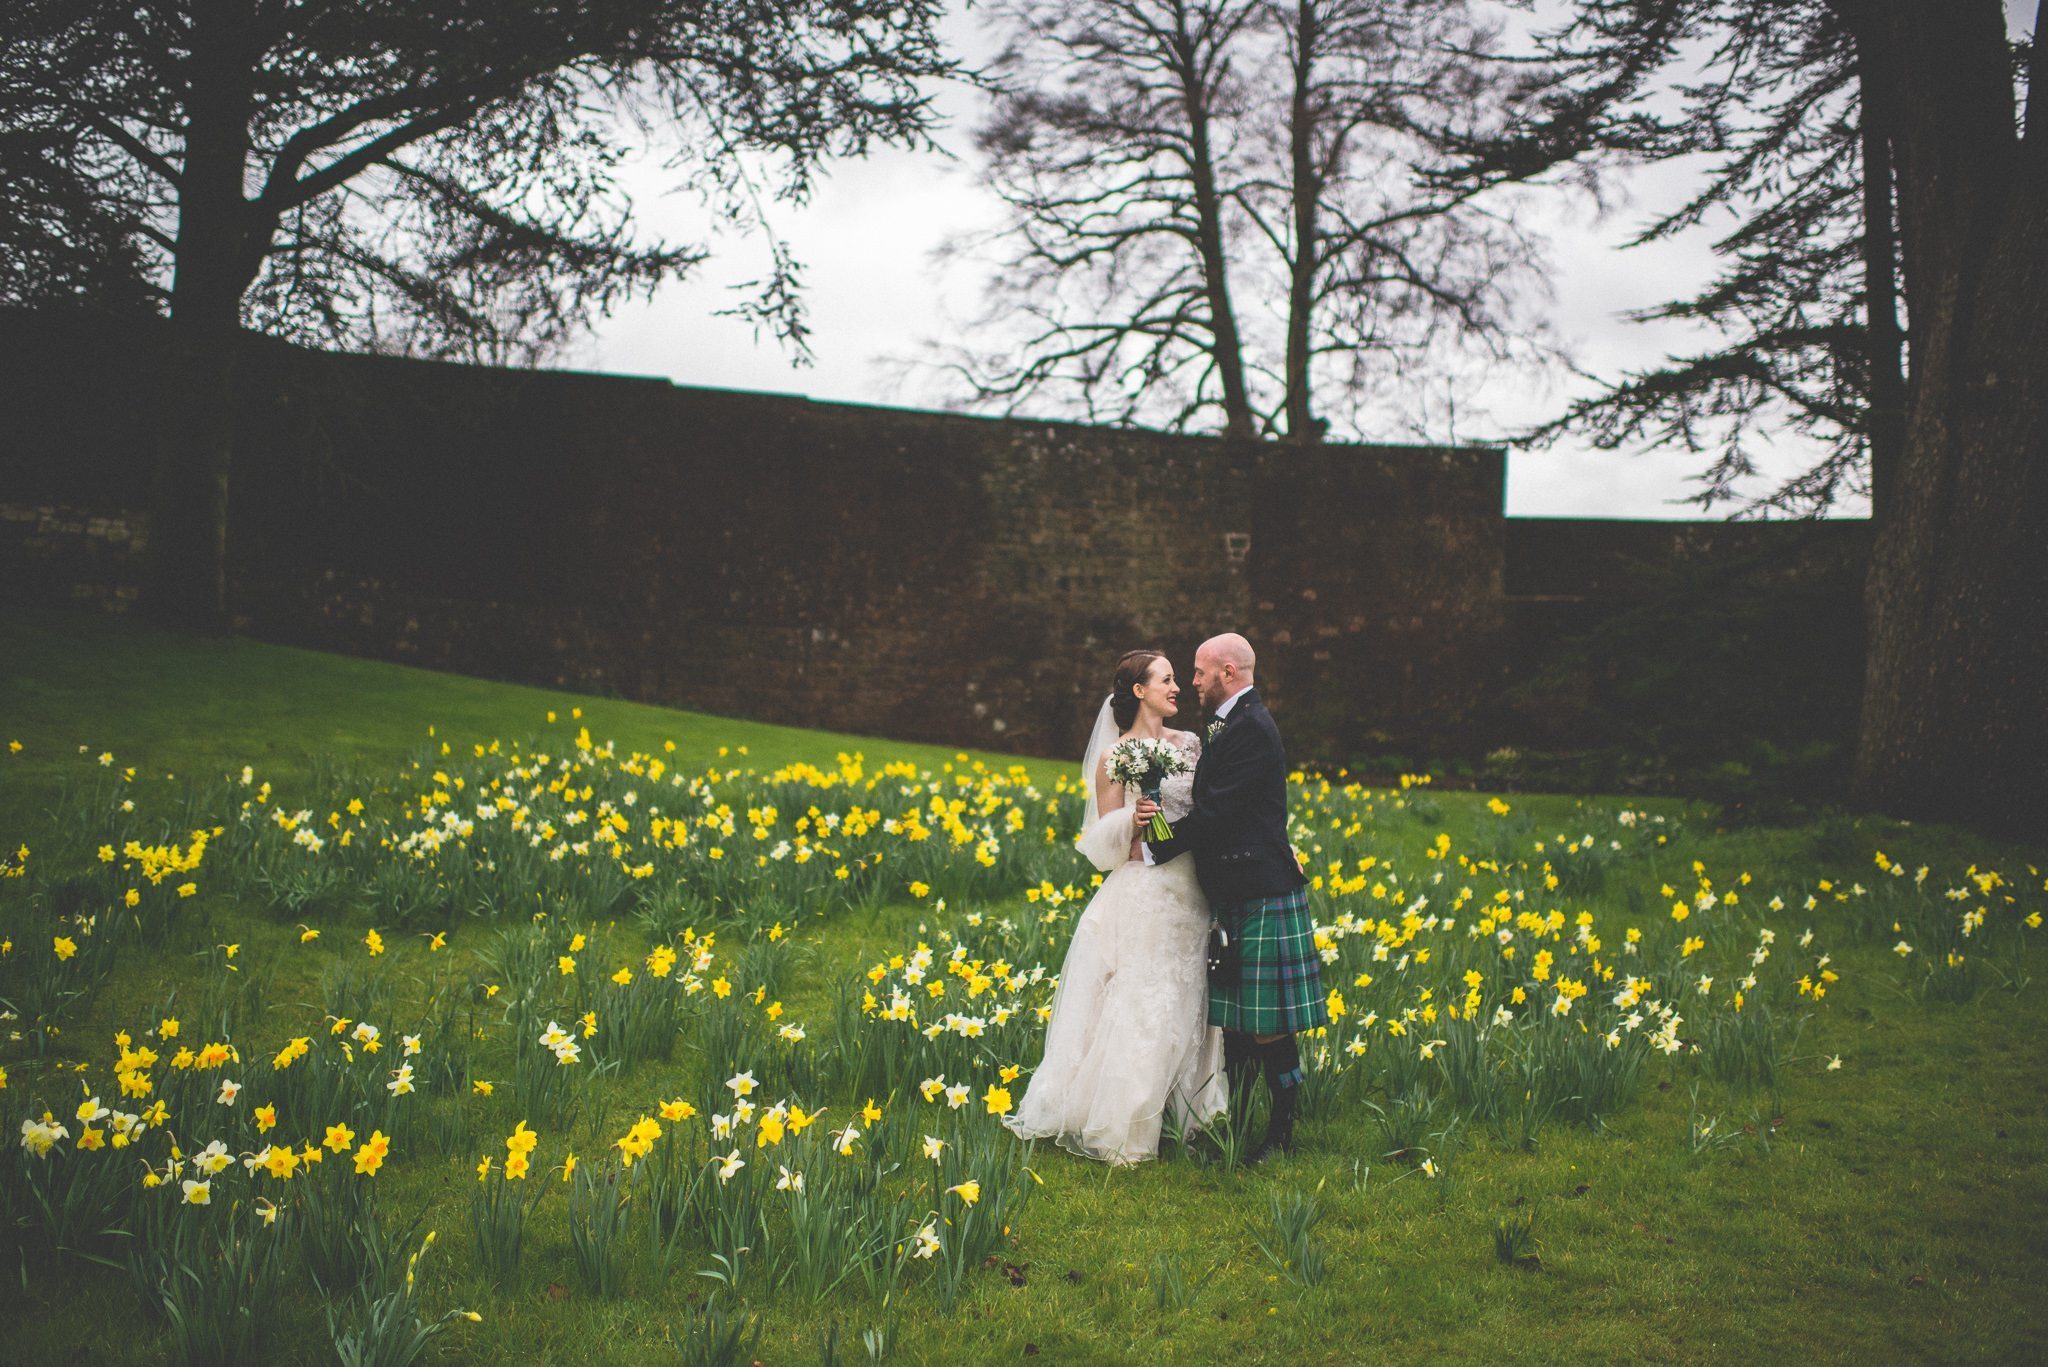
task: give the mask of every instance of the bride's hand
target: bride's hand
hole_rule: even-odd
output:
[[[1160,805],[1147,797],[1141,797],[1137,802],[1134,813],[1134,822],[1141,827],[1150,821],[1152,817],[1161,810]]]

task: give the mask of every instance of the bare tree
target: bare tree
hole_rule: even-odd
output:
[[[1285,270],[1284,431],[1293,440],[1313,440],[1326,425],[1314,412],[1318,381],[1341,396],[1364,393],[1377,383],[1412,382],[1447,363],[1445,342],[1471,345],[1491,361],[1511,360],[1531,338],[1512,308],[1532,279],[1538,247],[1495,197],[1466,185],[1447,190],[1422,183],[1442,161],[1441,148],[1498,124],[1529,82],[1482,60],[1496,38],[1461,5],[1432,0],[1272,0],[1265,7],[1289,98],[1261,107],[1261,167],[1285,167],[1285,176],[1256,178],[1244,188],[1243,206]]]
[[[174,326],[179,412],[159,466],[150,598],[175,615],[218,621],[224,610],[235,332],[246,326],[300,339],[504,360],[538,356],[623,299],[645,294],[702,259],[702,248],[646,240],[616,179],[618,163],[644,139],[668,139],[719,215],[745,221],[753,197],[739,170],[742,153],[759,157],[776,193],[801,198],[821,162],[884,142],[923,144],[932,118],[921,80],[953,71],[933,33],[942,0],[595,0],[569,5],[479,7],[462,0],[160,0],[12,0],[0,59],[3,131],[40,130],[77,174],[61,191],[91,190],[91,223],[113,226]],[[793,262],[782,255],[746,311],[800,346],[803,334]]]
[[[1519,350],[1525,331],[1514,302],[1534,281],[1535,243],[1485,190],[1424,188],[1447,139],[1469,139],[1498,119],[1530,80],[1480,59],[1494,39],[1459,0],[1010,0],[995,12],[1010,42],[991,72],[1002,90],[978,143],[1008,218],[993,235],[955,248],[994,254],[988,310],[952,359],[976,403],[1012,410],[1038,399],[1070,404],[1090,419],[1318,441],[1328,426],[1316,408],[1326,394],[1347,431],[1359,431],[1361,406],[1422,357],[1473,344],[1497,358]]]
[[[1012,212],[993,298],[1005,337],[961,366],[979,398],[1009,405],[1050,390],[1072,395],[1090,419],[1184,427],[1219,409],[1223,431],[1248,437],[1255,424],[1229,275],[1236,221],[1226,208],[1239,183],[1229,131],[1246,98],[1234,54],[1258,7],[1249,0],[1017,0],[996,10],[1012,41],[989,70],[1004,92],[978,138],[992,185]]]

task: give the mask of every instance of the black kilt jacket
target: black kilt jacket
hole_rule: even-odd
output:
[[[1171,838],[1148,842],[1155,863],[1163,863],[1187,853],[1195,857],[1198,881],[1218,914],[1249,901],[1281,895],[1307,884],[1286,835],[1286,760],[1277,726],[1254,688],[1239,695],[1218,732],[1206,741],[1194,774],[1193,809],[1173,825]]]

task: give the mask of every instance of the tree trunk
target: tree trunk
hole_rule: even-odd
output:
[[[228,624],[227,539],[235,412],[234,376],[242,297],[260,269],[265,243],[252,231],[251,208],[244,194],[255,57],[244,41],[250,19],[241,5],[216,0],[193,7],[191,56],[187,60],[185,145],[178,188],[179,211],[171,292],[172,348],[166,418],[153,493],[146,605],[154,614],[198,626],[218,629]]]
[[[1223,226],[1223,203],[1217,188],[1211,130],[1210,88],[1192,49],[1184,46],[1178,53],[1181,84],[1188,123],[1198,252],[1211,319],[1213,355],[1223,393],[1226,438],[1250,439],[1257,434],[1244,372],[1242,345],[1229,290]]]
[[[1319,441],[1321,427],[1313,413],[1311,382],[1311,328],[1320,245],[1317,211],[1324,189],[1315,154],[1314,52],[1322,37],[1317,30],[1319,17],[1314,0],[1300,0],[1296,7],[1289,133],[1293,220],[1293,242],[1285,353],[1285,414],[1287,439],[1301,444]]]
[[[1869,651],[1853,796],[1894,816],[1949,820],[2001,835],[2041,837],[2048,794],[2048,637],[2041,610],[2048,589],[2048,140],[2038,129],[2023,143],[2016,134],[2003,19],[1998,0],[1837,0],[1871,52],[1884,89],[1880,111],[1896,160],[1903,277],[1911,325],[1906,428],[1866,587]]]

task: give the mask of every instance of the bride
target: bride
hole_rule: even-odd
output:
[[[1050,1137],[1077,1154],[1119,1165],[1155,1158],[1168,1107],[1185,1133],[1200,1129],[1227,1109],[1221,1030],[1207,1025],[1206,943],[1210,913],[1190,859],[1149,866],[1136,856],[1133,808],[1140,796],[1107,777],[1108,752],[1124,737],[1162,738],[1186,750],[1191,770],[1165,779],[1160,798],[1168,821],[1182,818],[1192,807],[1192,766],[1201,746],[1194,734],[1165,730],[1164,719],[1176,712],[1179,692],[1169,660],[1156,651],[1138,650],[1122,656],[1084,756],[1082,773],[1087,806],[1077,847],[1107,875],[1079,919],[1062,968],[1046,1033],[1043,1057],[1017,1110],[1004,1124],[1024,1139]]]

